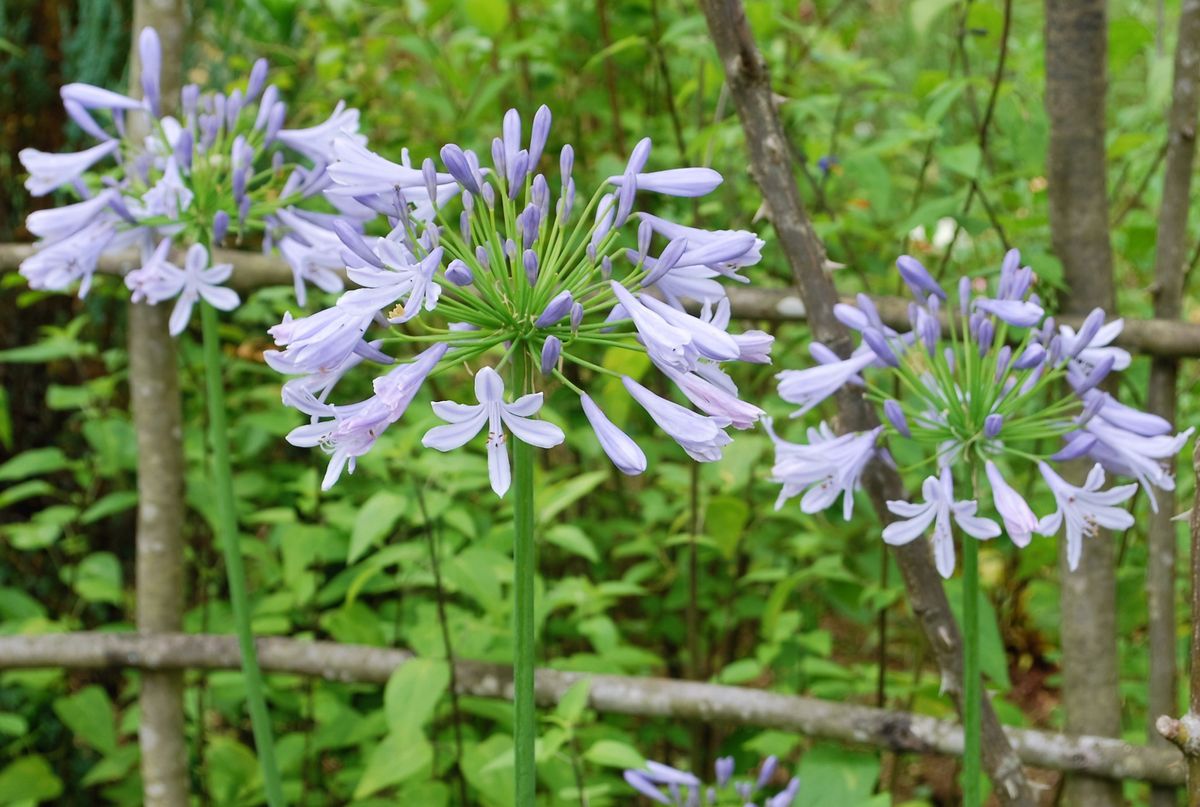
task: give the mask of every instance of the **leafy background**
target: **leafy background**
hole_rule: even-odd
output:
[[[510,805],[509,706],[449,695],[444,634],[458,657],[509,662],[511,510],[489,493],[481,456],[422,451],[418,439],[433,421],[427,400],[467,394],[462,379],[439,379],[336,490],[319,494],[323,458],[282,441],[297,418],[278,404],[279,378],[261,362],[268,327],[293,303],[284,288],[258,291],[224,323],[237,497],[258,633],[412,648],[421,656],[382,688],[272,676],[269,694],[290,794],[302,804],[382,803]],[[613,472],[578,414],[549,403],[545,414],[568,431],[566,446],[547,452],[540,473],[540,651],[544,664],[561,669],[698,678],[947,716],[950,712],[866,505],[852,522],[802,515],[794,502],[775,511],[769,439],[760,431],[739,433],[722,463],[696,468],[612,387],[598,393],[647,450],[651,470],[633,481]],[[679,1],[464,0],[229,0],[193,4],[190,78],[233,88],[258,54],[268,56],[295,118],[318,122],[338,97],[359,108],[374,149],[395,157],[403,145],[422,156],[451,141],[483,147],[506,108],[550,104],[557,122],[551,145],[575,144],[579,178],[614,174],[641,135],[654,138],[656,165],[711,164],[727,181],[711,198],[665,209],[708,226],[754,228],[768,241],[754,283],[784,289],[790,278],[746,169],[742,136],[699,11]],[[906,250],[940,270],[992,276],[1007,245],[1017,245],[1038,273],[1038,293],[1054,300],[1062,272],[1050,250],[1044,172],[1043,23],[1039,4],[1014,3],[1006,67],[981,149],[1005,9],[999,1],[757,0],[745,5],[772,72],[800,172],[797,178],[844,291],[898,292],[891,261]],[[131,631],[135,446],[127,404],[124,294],[109,280],[84,301],[30,291],[11,273],[0,288],[0,632]],[[804,780],[799,806],[954,803],[953,762],[890,756],[777,732],[593,714],[580,688],[544,719],[538,771],[549,804],[631,804],[619,770],[650,758],[701,771],[727,753],[745,770],[772,752]],[[137,673],[47,671],[0,673],[0,803],[138,803]],[[82,140],[57,107],[56,85],[72,79],[122,86],[130,12],[126,3],[45,1],[0,5],[0,239],[25,239],[26,198],[14,155],[24,145],[56,149]],[[1110,3],[1109,177],[1120,312],[1147,317],[1174,31],[1151,3]],[[1002,720],[1017,726],[1058,727],[1058,578],[1054,540],[1038,538],[1020,554],[1001,542],[983,547],[985,666]],[[193,790],[204,805],[262,802],[238,672],[188,674],[187,709]],[[188,630],[233,631],[208,522],[198,338],[179,339],[188,472]],[[1145,741],[1145,528],[1142,520],[1119,540],[1119,633],[1125,737]],[[736,380],[794,437],[830,410],[793,422],[773,392],[773,371],[808,363],[805,327],[777,327],[776,367],[745,370]],[[1196,367],[1181,374],[1181,422],[1197,414]],[[1148,362],[1136,361],[1119,394],[1141,405]],[[631,375],[644,371],[623,353],[604,360]],[[688,561],[695,544],[699,570],[693,589]],[[1190,498],[1194,480],[1183,472],[1179,494]]]

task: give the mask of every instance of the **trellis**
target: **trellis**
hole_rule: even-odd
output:
[[[182,574],[183,463],[176,357],[163,309],[133,303],[130,313],[130,384],[135,428],[138,435],[139,491],[137,539],[137,634],[86,633],[0,637],[0,668],[56,667],[77,669],[136,668],[142,670],[140,740],[146,805],[187,805],[186,746],[182,708],[183,670],[236,669],[240,660],[234,637],[182,633]],[[590,706],[601,712],[769,727],[900,752],[960,755],[963,738],[958,724],[920,715],[738,687],[655,678],[580,674],[545,669],[537,671],[538,702],[552,704],[581,677],[590,678]],[[795,290],[731,289],[734,317],[782,322],[807,320],[816,335],[835,348],[845,344],[845,333],[831,316],[837,293],[823,266],[823,252],[801,203],[765,66],[737,0],[708,0],[703,8],[747,137],[752,170],[767,202],[780,245],[794,272]],[[1032,793],[1020,764],[1110,779],[1135,779],[1170,789],[1186,783],[1186,756],[1174,747],[1137,746],[1115,739],[1002,727],[992,713],[983,731],[992,755],[987,763],[1002,804],[1033,804]],[[257,644],[265,670],[334,680],[381,683],[413,656],[408,651],[264,637]],[[923,546],[895,548],[914,611],[930,643],[949,694],[956,698],[961,657],[956,626]],[[1200,357],[1200,325],[1162,319],[1127,320],[1120,344],[1174,370],[1181,359]],[[133,28],[154,25],[170,52],[181,53],[185,19],[181,0],[136,0]],[[458,692],[490,698],[511,698],[511,670],[493,665],[458,660],[455,665]],[[236,265],[232,285],[244,289],[290,282],[290,270],[279,258],[227,252],[218,259]],[[867,484],[876,503],[897,491],[900,479],[879,468]],[[13,270],[32,249],[27,244],[0,245],[0,269]],[[907,323],[906,302],[895,298],[876,300],[888,324]],[[847,425],[860,428],[868,416],[856,400],[839,400]],[[119,274],[135,266],[136,255],[104,257],[99,270]],[[163,97],[178,91],[178,76],[165,75]],[[1193,510],[1193,543],[1200,544],[1199,506]],[[1195,1],[1184,6],[1198,19]],[[1167,722],[1165,734],[1180,724]]]

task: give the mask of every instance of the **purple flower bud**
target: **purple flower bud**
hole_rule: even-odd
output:
[[[538,207],[530,205],[525,210],[517,222],[523,231],[523,247],[527,249],[531,248],[536,241],[540,233],[541,219],[540,211]]]
[[[541,328],[548,327],[560,321],[573,307],[573,299],[570,291],[563,291],[557,295],[549,302],[544,310],[535,322],[535,326]]]
[[[1092,394],[1084,396],[1084,406],[1076,420],[1081,426],[1085,424],[1098,414],[1102,410],[1112,398],[1106,393],[1097,391]]]
[[[368,265],[385,269],[384,264],[376,254],[372,251],[356,228],[342,219],[334,219],[332,223],[332,229],[342,243],[356,256]]]
[[[837,353],[821,342],[813,341],[809,343],[809,351],[814,360],[821,364],[834,364],[843,360]]]
[[[446,144],[440,151],[440,155],[447,170],[464,189],[471,193],[480,194],[481,190],[470,167],[465,152],[456,144]]]
[[[227,129],[232,130],[236,127],[236,123],[244,104],[243,96],[240,89],[235,89],[230,95],[226,106],[225,119]]]
[[[774,755],[770,755],[763,763],[756,785],[759,790],[767,786],[774,774],[778,763],[778,758]]]
[[[636,174],[642,172],[646,165],[651,151],[652,142],[650,138],[646,137],[639,141],[632,150],[630,158],[627,164],[626,173]]]
[[[223,210],[219,210],[213,217],[212,228],[212,236],[214,244],[219,244],[224,241],[226,235],[230,224],[230,218],[227,212]]]
[[[489,183],[482,186],[480,194],[489,210],[494,209],[496,200],[493,186]]]
[[[252,100],[257,96],[264,86],[267,76],[269,67],[266,58],[260,58],[255,61],[252,67],[249,77],[246,92],[246,100]]]
[[[1063,341],[1060,335],[1056,335],[1050,338],[1046,354],[1045,364],[1051,367],[1057,367],[1062,358],[1063,346]]]
[[[430,204],[436,207],[438,195],[437,192],[437,173],[432,159],[427,157],[423,160],[422,167],[422,175],[424,182],[426,191],[430,201]]]
[[[182,129],[176,142],[174,152],[174,156],[179,167],[186,172],[190,171],[192,163],[194,142],[191,130],[187,129]]]
[[[493,167],[497,175],[507,177],[507,170],[506,159],[503,139],[496,137],[492,139],[491,148],[491,154],[493,163]]]
[[[488,253],[482,244],[475,247],[475,256],[480,265],[486,269],[490,267],[490,261]]]
[[[595,433],[600,446],[619,471],[627,475],[638,475],[646,470],[646,458],[639,446],[610,420],[588,395],[582,393],[580,397],[582,408]],[[652,411],[651,415],[657,419],[666,415]],[[626,771],[627,782],[631,772]]]
[[[285,102],[279,101],[274,104],[269,114],[268,124],[264,134],[264,145],[269,145],[274,141],[285,120],[287,109]]]
[[[535,113],[532,124],[528,154],[528,162],[529,170],[536,171],[550,131],[552,116],[548,107],[542,104]]]
[[[956,362],[954,350],[950,347],[946,347],[943,352],[943,355],[950,373],[955,373]]]
[[[882,333],[873,326],[862,331],[863,340],[879,359],[889,366],[898,367],[900,362],[897,356]]]
[[[1051,340],[1057,335],[1057,325],[1055,320],[1052,316],[1046,318],[1043,322],[1040,330],[1037,336],[1044,345],[1048,345]]]
[[[563,150],[558,152],[558,173],[563,182],[563,190],[566,191],[566,180],[571,179],[571,172],[575,167],[575,149],[572,149],[570,143],[564,145]]]
[[[504,243],[503,251],[509,261],[514,261],[518,254],[518,249],[515,241],[511,238],[507,238]]]
[[[530,286],[536,285],[539,269],[538,255],[531,249],[526,249],[523,254],[522,261],[526,277]]]
[[[1104,325],[1105,313],[1101,308],[1095,308],[1088,315],[1083,322],[1075,338],[1068,348],[1068,357],[1075,358],[1084,348],[1088,347],[1095,338],[1100,329]]]
[[[643,220],[639,223],[637,232],[638,252],[638,259],[637,263],[642,263],[647,255],[649,250],[651,240],[653,236],[653,230],[649,221]]]
[[[455,258],[447,267],[445,271],[445,276],[447,280],[455,285],[460,287],[470,285],[474,279],[471,269],[461,260]]]
[[[238,206],[238,223],[239,229],[243,229],[249,212],[251,201],[249,197],[243,196]]]
[[[619,228],[624,225],[632,211],[636,196],[637,187],[635,175],[626,173],[619,191],[616,216],[612,224],[613,228]]]
[[[971,293],[971,283],[970,278],[966,276],[962,276],[959,280],[958,287],[958,297],[961,316],[967,317],[970,309]]]
[[[64,107],[70,118],[84,131],[92,136],[105,141],[112,140],[111,136],[103,130],[83,105],[77,101],[69,99],[64,99]]]
[[[259,103],[258,110],[253,127],[255,131],[261,130],[267,125],[270,113],[274,107],[278,99],[278,91],[275,85],[271,84],[266,88]]]
[[[1037,341],[1029,344],[1013,364],[1014,369],[1021,370],[1027,370],[1039,365],[1046,356],[1046,350]]]
[[[240,201],[245,196],[247,177],[247,169],[244,167],[239,167],[234,170],[231,181],[233,194],[235,199]]]
[[[520,195],[529,169],[528,154],[527,150],[520,150],[514,156],[509,166],[509,181],[508,196],[510,200],[516,200]]]
[[[994,439],[1001,431],[1003,424],[1003,416],[996,413],[992,413],[985,418],[984,427],[984,436],[990,439]]]
[[[926,294],[932,294],[942,299],[947,299],[947,295],[924,266],[913,257],[906,255],[902,255],[897,259],[896,263],[901,275],[915,296],[922,300]]]
[[[990,319],[984,319],[979,324],[975,334],[980,356],[985,355],[991,347],[995,336],[995,327]]]
[[[195,114],[200,94],[200,87],[195,84],[187,84],[180,90],[181,108],[182,112],[185,117],[189,117]]]
[[[1096,436],[1085,431],[1076,431],[1063,435],[1065,445],[1057,452],[1049,457],[1053,461],[1067,461],[1080,458],[1085,455],[1093,448],[1097,441]]]
[[[717,784],[718,788],[723,788],[731,778],[734,772],[735,766],[735,762],[732,756],[718,758],[715,763],[715,769]]]
[[[610,280],[612,273],[612,265],[611,256],[605,255],[601,261],[601,273],[604,280],[606,281]]]
[[[872,325],[866,314],[859,308],[853,305],[842,303],[836,303],[833,310],[835,318],[844,325],[854,331],[860,331]]]
[[[584,310],[582,304],[578,302],[574,302],[571,307],[570,316],[570,322],[572,333],[576,333],[582,322],[584,314]]]
[[[543,375],[550,375],[557,366],[562,350],[562,341],[556,336],[550,335],[546,337],[541,354],[541,370]]]
[[[884,404],[884,413],[895,429],[903,436],[911,439],[912,433],[901,405],[896,400],[888,399]]]
[[[687,239],[683,236],[679,236],[671,241],[650,267],[647,276],[642,282],[641,286],[649,286],[661,280],[677,263],[687,248]],[[651,259],[647,259],[648,266]]]
[[[1008,372],[1011,359],[1012,350],[1009,345],[1003,345],[998,352],[995,376],[995,381],[999,382]]]
[[[463,240],[468,247],[471,246],[472,238],[470,224],[470,216],[465,210],[460,212],[460,233]]]
[[[160,40],[155,30],[149,26],[141,31],[139,38],[139,53],[141,61],[141,82],[144,99],[149,105],[152,114],[156,117],[161,116],[160,97],[160,78],[162,53]]]
[[[549,200],[549,187],[544,175],[538,174],[534,177],[531,187],[531,197],[532,203],[538,207],[544,219],[548,210]]]

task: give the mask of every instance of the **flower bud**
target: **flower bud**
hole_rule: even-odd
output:
[[[544,375],[550,375],[556,369],[561,355],[562,347],[562,342],[557,336],[549,335],[545,340],[541,354],[541,370]]]
[[[896,400],[890,399],[884,402],[884,413],[896,430],[903,436],[910,439],[912,435],[901,405]]]
[[[474,279],[473,274],[469,267],[461,260],[455,258],[447,267],[445,271],[445,276],[447,280],[455,285],[460,287],[470,285]]]

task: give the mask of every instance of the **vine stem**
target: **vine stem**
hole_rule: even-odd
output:
[[[515,437],[512,441],[514,468],[512,489],[514,514],[514,735],[516,798],[515,804],[521,807],[531,807],[535,803],[536,783],[535,752],[536,730],[536,710],[534,698],[535,642],[534,582],[536,569],[534,531],[534,492],[532,447]],[[524,344],[512,354],[512,388],[515,396],[531,392],[529,355]]]
[[[218,331],[218,315],[215,308],[201,299],[200,305],[212,475],[217,537],[224,554],[231,603],[240,650],[242,667],[253,734],[268,807],[282,807],[285,803],[276,760],[270,717],[265,700],[263,681],[251,628],[244,566],[240,549],[235,507],[222,376],[222,360]]]
[[[963,661],[963,708],[964,740],[963,807],[978,807],[981,803],[981,700],[982,696],[979,631],[979,588],[978,541],[970,536],[963,534],[963,578],[962,582],[963,604],[962,612],[963,618],[962,630],[964,646]],[[972,478],[974,489],[979,490],[973,467]]]

